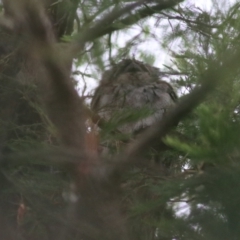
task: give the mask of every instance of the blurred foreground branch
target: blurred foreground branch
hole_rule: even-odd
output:
[[[159,139],[163,139],[176,125],[178,122],[184,118],[200,104],[205,100],[207,96],[219,86],[223,83],[227,76],[229,69],[232,69],[232,71],[237,71],[238,67],[238,61],[240,58],[240,48],[238,48],[233,55],[227,51],[223,55],[222,61],[216,62],[212,62],[209,64],[209,68],[203,75],[202,79],[199,81],[201,85],[196,87],[191,93],[181,98],[178,104],[168,113],[164,119],[156,123],[151,127],[141,134],[134,142],[129,144],[126,150],[124,155],[122,154],[116,158],[117,163],[114,168],[113,175],[119,174],[131,165],[135,164],[139,161],[138,157],[143,153]]]

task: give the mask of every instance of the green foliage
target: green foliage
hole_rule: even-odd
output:
[[[238,70],[230,66],[226,71],[224,82],[208,97],[207,101],[199,106],[188,118],[181,122],[177,128],[180,132],[187,136],[185,141],[176,137],[168,136],[165,141],[169,145],[180,152],[188,159],[185,166],[183,166],[185,170],[181,172],[182,178],[175,181],[170,182],[167,191],[161,188],[157,191],[163,193],[164,191],[169,198],[180,202],[185,201],[188,205],[188,210],[183,216],[177,217],[175,221],[171,220],[164,221],[159,223],[159,229],[163,228],[167,231],[167,235],[180,239],[239,239],[239,209],[235,200],[239,197],[238,189],[239,179],[239,138],[240,126],[238,105],[239,107],[239,75]],[[227,49],[234,51],[238,38],[238,29],[235,28],[235,24],[240,20],[238,3],[227,10],[221,11],[216,8],[214,13],[209,14],[209,20],[213,26],[215,24],[218,26],[208,28],[208,50],[205,49],[200,40],[200,27],[194,26],[187,22],[191,16],[192,19],[194,15],[185,10],[186,26],[194,32],[186,34],[186,29],[179,30],[180,24],[176,26],[177,35],[172,34],[168,36],[167,40],[180,38],[183,44],[183,50],[178,53],[173,53],[176,57],[175,64],[180,71],[187,74],[174,80],[189,92],[193,87],[198,85],[203,73],[208,68],[210,59],[214,61],[222,61],[223,53]],[[206,29],[204,33],[202,37],[206,37]],[[184,38],[180,37],[184,32]],[[179,186],[174,189],[176,183]],[[233,32],[229,34],[230,28]]]
[[[188,240],[222,240],[229,239],[236,240],[240,238],[240,211],[239,206],[240,186],[240,77],[239,70],[233,64],[224,69],[224,79],[204,102],[180,122],[176,128],[178,135],[170,134],[162,141],[170,148],[162,153],[154,146],[139,157],[139,161],[144,162],[143,166],[134,167],[122,176],[123,207],[129,226],[133,231],[135,239],[150,240],[165,239]],[[159,59],[158,53],[152,52],[148,46],[143,50],[137,47],[143,43],[157,38],[154,34],[156,27],[163,30],[159,43],[172,57],[171,65],[166,65],[168,79],[177,87],[180,96],[189,93],[196,87],[201,86],[205,73],[213,63],[224,67],[225,53],[230,55],[239,51],[240,7],[239,3],[222,8],[213,0],[212,12],[184,4],[161,12],[156,12],[151,19],[155,21],[155,27],[148,19],[115,33],[109,33],[86,45],[86,52],[80,53],[75,60],[77,67],[90,65],[90,74],[99,80],[99,72],[106,70],[110,63],[116,62],[125,57],[132,57],[138,48],[137,57],[147,63],[152,64]],[[70,182],[64,167],[41,158],[46,150],[58,144],[56,129],[51,123],[39,102],[33,100],[37,93],[34,85],[22,87],[15,81],[11,81],[3,73],[0,77],[0,97],[1,109],[0,130],[1,152],[4,163],[1,167],[0,177],[1,183],[0,204],[8,204],[15,219],[19,204],[23,199],[28,209],[21,226],[23,230],[23,239],[49,239],[49,226],[58,227],[60,215],[67,205],[62,196],[65,188]],[[81,35],[82,30],[92,27],[95,21],[100,19],[116,5],[121,6],[128,1],[90,1],[78,1],[78,14],[71,32],[64,31],[60,41],[69,42]],[[120,151],[116,145],[120,142],[124,144],[134,137],[118,133],[117,128],[150,115],[152,111],[145,109],[126,109],[116,115],[102,127],[101,143],[109,143],[110,151],[112,155]],[[120,29],[126,26],[121,21],[114,21],[111,26]],[[13,79],[17,78],[13,69],[7,69]],[[12,105],[17,108],[16,112],[8,112]],[[39,157],[30,154],[33,150],[38,153]],[[122,38],[123,43],[119,45],[118,38]],[[212,72],[213,78],[219,74]],[[137,28],[134,34],[127,35]],[[0,60],[5,64],[6,57]],[[21,155],[29,152],[29,156]],[[61,4],[62,0],[54,3]],[[7,201],[13,198],[13,202]]]

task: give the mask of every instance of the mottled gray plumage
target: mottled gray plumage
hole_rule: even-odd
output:
[[[94,109],[103,120],[108,121],[113,118],[116,113],[120,118],[122,114],[126,116],[126,110],[130,114],[137,110],[143,109],[148,110],[148,115],[140,119],[122,125],[117,129],[123,133],[134,133],[152,125],[156,120],[160,120],[168,110],[174,106],[177,99],[177,97],[171,85],[164,81],[160,81],[160,74],[158,69],[149,65],[133,59],[125,59],[104,73],[99,86],[96,90],[91,105],[93,111]]]

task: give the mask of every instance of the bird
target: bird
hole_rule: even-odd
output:
[[[168,111],[175,106],[178,98],[176,93],[173,88],[168,82],[161,80],[161,74],[159,69],[150,65],[135,59],[126,58],[122,60],[111,68],[103,73],[99,85],[96,89],[91,102],[91,109],[105,122],[111,122],[116,121],[120,124],[116,127],[118,131],[124,134],[134,134],[138,133],[154,124],[157,121],[161,121]]]

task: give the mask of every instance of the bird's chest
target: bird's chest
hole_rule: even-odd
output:
[[[147,72],[138,72],[136,73],[128,73],[120,75],[116,80],[104,86],[104,92],[102,92],[100,101],[99,102],[99,106],[101,109],[106,108],[116,109],[127,108],[141,108],[146,106],[155,109],[161,108],[173,102],[168,92],[167,85],[162,83],[161,81],[157,81],[150,76]]]

